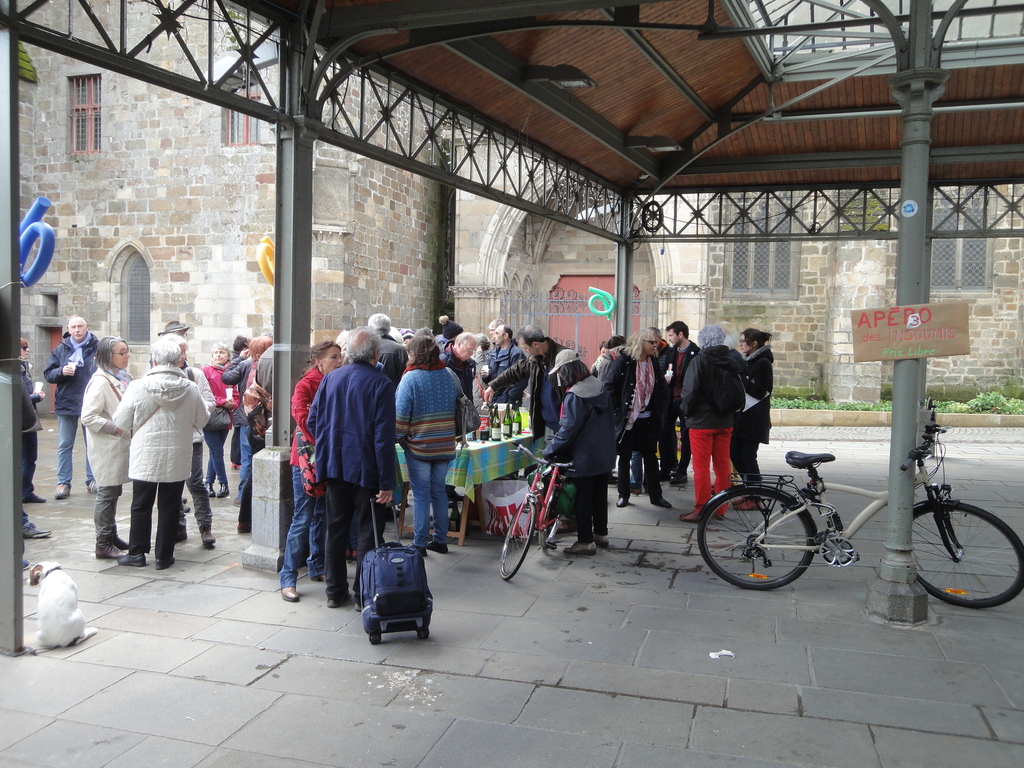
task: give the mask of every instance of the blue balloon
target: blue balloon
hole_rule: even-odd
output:
[[[22,284],[26,287],[32,286],[43,276],[51,262],[55,244],[55,235],[51,226],[40,220],[52,204],[47,198],[39,196],[22,221],[20,227],[20,259]],[[38,239],[39,247],[35,258],[26,272],[25,265],[33,246]]]

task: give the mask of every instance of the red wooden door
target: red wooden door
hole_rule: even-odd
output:
[[[577,351],[588,366],[592,365],[600,353],[600,344],[614,334],[612,316],[595,315],[589,308],[589,301],[594,294],[588,288],[594,287],[614,295],[614,275],[563,275],[549,294],[549,308],[550,316],[547,335],[561,344]],[[638,330],[640,319],[636,312],[631,312],[631,332]],[[638,298],[638,290],[634,287],[631,299],[635,302]],[[601,308],[605,305],[599,301],[596,307]]]

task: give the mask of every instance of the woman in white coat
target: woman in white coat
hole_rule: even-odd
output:
[[[129,553],[118,558],[118,564],[139,567],[146,566],[146,554],[151,550],[152,514],[155,500],[158,514],[155,554],[157,571],[167,568],[174,564],[173,552],[178,530],[178,518],[184,481],[191,476],[193,431],[203,429],[208,421],[209,413],[196,384],[189,380],[179,366],[181,350],[177,341],[162,336],[151,347],[152,368],[141,378],[131,382],[114,414],[115,425],[132,435],[128,473],[133,482]]]
[[[116,516],[118,500],[122,493],[122,485],[128,481],[128,452],[130,437],[113,422],[113,415],[131,379],[127,371],[130,353],[127,343],[118,337],[105,337],[99,341],[95,358],[96,369],[85,389],[81,420],[86,433],[87,455],[97,486],[97,494],[94,510],[94,521],[96,534],[95,555],[96,559],[117,559],[129,546],[117,536]]]

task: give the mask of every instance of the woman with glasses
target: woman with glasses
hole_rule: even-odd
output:
[[[668,394],[667,386],[658,368],[658,339],[648,328],[630,336],[617,358],[602,366],[601,378],[611,394],[615,415],[618,463],[617,480],[618,498],[616,506],[620,508],[630,505],[630,460],[633,450],[641,454],[651,505],[670,509],[673,505],[662,496],[656,450]]]
[[[98,342],[95,360],[96,369],[85,388],[81,419],[86,431],[87,454],[97,485],[97,494],[94,510],[94,522],[96,535],[95,554],[96,559],[117,559],[129,546],[117,536],[116,514],[118,499],[122,493],[122,485],[128,481],[128,449],[131,437],[115,424],[112,417],[131,378],[127,371],[130,358],[130,351],[126,342],[118,337],[105,337]]]

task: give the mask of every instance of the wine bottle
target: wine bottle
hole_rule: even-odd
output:
[[[514,411],[513,420],[513,435],[518,436],[522,434],[523,428],[522,413],[520,408],[516,407]]]
[[[490,437],[491,441],[501,441],[501,420],[497,404],[493,405],[491,410],[490,421]]]
[[[511,404],[506,404],[504,417],[502,423],[502,439],[510,439],[513,435],[513,427],[512,408]]]

